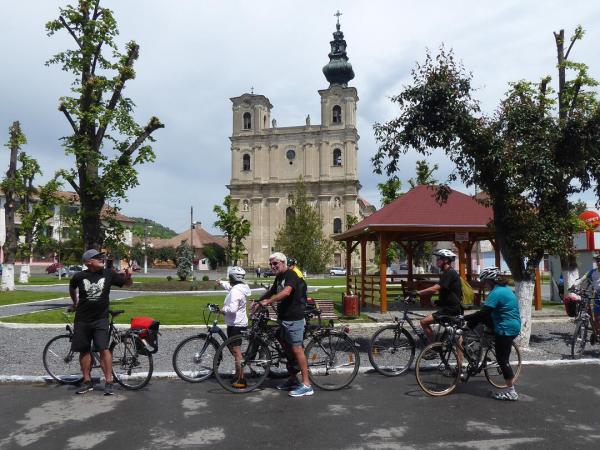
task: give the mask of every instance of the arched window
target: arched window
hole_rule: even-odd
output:
[[[295,218],[295,211],[293,207],[288,207],[286,210],[286,224],[288,223]]]
[[[333,222],[333,232],[334,234],[338,234],[342,232],[342,220],[339,218],[335,218]]]
[[[250,171],[251,169],[251,159],[249,154],[244,154],[243,157],[243,165],[242,170],[245,171]]]
[[[332,110],[332,123],[335,124],[340,124],[342,123],[342,119],[341,108],[339,105],[335,105]]]
[[[243,116],[243,127],[246,131],[247,130],[251,129],[251,115],[249,112],[245,112]]]
[[[342,166],[342,153],[341,149],[337,148],[333,150],[333,166]]]

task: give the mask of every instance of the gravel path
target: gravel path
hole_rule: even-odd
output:
[[[51,337],[62,333],[62,328],[16,328],[0,325],[0,340],[3,344],[0,348],[0,376],[29,375],[33,376],[46,375],[42,363],[42,351],[45,344]],[[528,361],[569,359],[570,347],[570,338],[575,326],[571,321],[564,319],[549,319],[534,322],[530,348],[522,351],[523,358]],[[171,358],[176,345],[185,338],[191,336],[204,329],[204,326],[185,328],[162,328],[159,343],[160,347],[158,353],[154,355],[155,367],[155,372],[172,372]],[[369,363],[366,351],[370,337],[375,331],[377,327],[363,328],[354,327],[349,334],[360,344],[361,354],[361,366],[368,367]],[[600,346],[596,345],[591,356],[600,357]]]

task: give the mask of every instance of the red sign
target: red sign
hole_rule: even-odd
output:
[[[593,211],[585,211],[579,215],[579,218],[585,222],[585,223],[593,228],[595,228],[600,225],[600,216],[597,212]]]

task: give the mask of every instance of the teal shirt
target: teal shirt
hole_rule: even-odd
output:
[[[517,298],[512,289],[507,286],[496,285],[488,295],[484,304],[487,307],[492,308],[491,316],[495,333],[499,335],[514,336],[519,335],[521,328],[521,321]]]

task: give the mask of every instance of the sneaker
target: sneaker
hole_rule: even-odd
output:
[[[493,398],[497,400],[512,401],[517,401],[519,397],[518,396],[517,392],[514,390],[508,390],[510,391],[505,391],[497,392],[493,394]]]
[[[294,397],[309,396],[314,394],[314,390],[313,390],[312,386],[307,386],[303,384],[301,386],[296,389],[292,390],[289,394],[289,396]]]
[[[293,380],[288,379],[283,383],[277,386],[276,389],[281,390],[290,391],[298,389],[301,385],[297,380]]]
[[[245,379],[235,379],[231,384],[232,387],[238,389],[244,389],[247,387],[247,383]]]
[[[92,391],[94,390],[94,386],[91,380],[90,382],[84,382],[82,386],[78,389],[77,389],[75,393],[78,394],[84,394],[90,391]]]
[[[107,396],[115,395],[114,394],[113,387],[113,383],[105,383],[104,391],[104,395]]]

